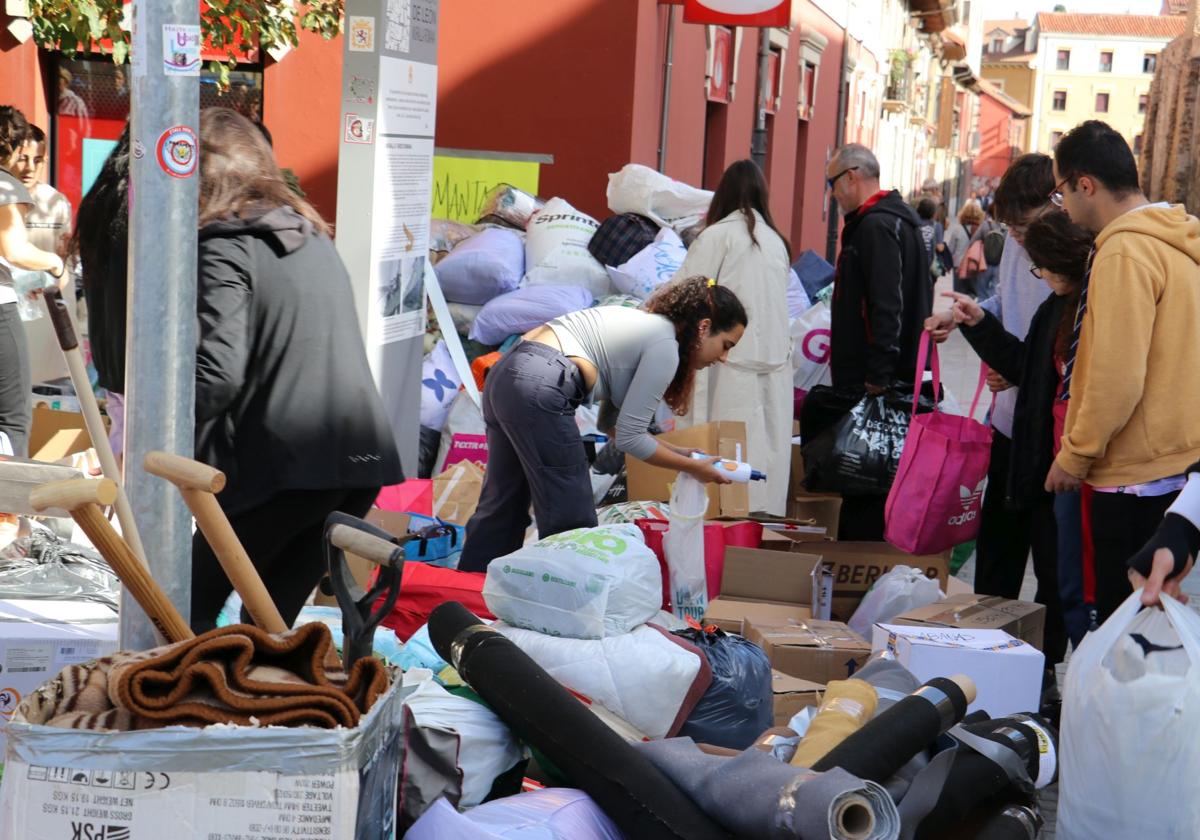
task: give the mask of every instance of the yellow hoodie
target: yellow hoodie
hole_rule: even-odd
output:
[[[1200,458],[1200,294],[1200,221],[1178,206],[1167,208],[1153,207],[1124,214],[1099,233],[1076,360],[1062,446],[1057,462],[1065,471],[1098,487],[1134,485],[1180,474]]]

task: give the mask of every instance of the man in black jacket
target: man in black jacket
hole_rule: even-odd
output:
[[[924,321],[932,311],[933,284],[918,215],[906,204],[898,192],[880,190],[880,165],[872,152],[860,144],[850,144],[837,151],[827,166],[827,183],[845,217],[835,279],[831,321],[831,375],[834,388],[859,388],[873,394],[883,393],[896,382],[912,382]],[[884,496],[849,496],[844,499],[839,530],[839,540],[883,540]]]
[[[932,311],[933,286],[920,229],[920,219],[897,191],[880,190],[880,165],[871,151],[857,143],[841,148],[827,166],[827,182],[845,216],[832,305],[831,372],[834,387],[863,386],[871,393],[881,393],[896,381],[912,381],[924,320]]]

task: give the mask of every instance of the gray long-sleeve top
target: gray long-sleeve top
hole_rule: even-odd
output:
[[[565,355],[583,358],[593,364],[598,372],[598,379],[589,398],[592,402],[606,400],[619,408],[615,443],[620,450],[643,460],[654,454],[658,444],[648,430],[657,409],[678,368],[679,354],[674,325],[665,317],[622,306],[606,306],[586,309],[556,318],[549,323]]]

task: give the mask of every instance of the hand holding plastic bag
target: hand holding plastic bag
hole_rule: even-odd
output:
[[[1200,616],[1165,594],[1161,600],[1174,637],[1163,636],[1162,615],[1155,609],[1141,610],[1139,589],[1120,606],[1102,627],[1087,636],[1071,658],[1066,679],[1063,708],[1058,836],[1067,840],[1106,838],[1200,838],[1200,799],[1195,795],[1200,769],[1200,653]],[[1181,644],[1189,662],[1186,674],[1179,673],[1178,655],[1164,650],[1143,655],[1131,647],[1133,634],[1152,635],[1151,641],[1163,648]]]

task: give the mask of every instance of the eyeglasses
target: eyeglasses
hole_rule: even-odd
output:
[[[1030,272],[1035,278],[1040,279],[1044,279],[1043,275],[1043,271],[1040,267],[1034,266],[1030,268]]]
[[[1057,184],[1049,196],[1050,201],[1057,207],[1062,208],[1064,205],[1064,196],[1061,188],[1066,185],[1072,178],[1068,177]]]
[[[837,181],[848,173],[859,169],[858,165],[843,170],[836,175],[830,178],[827,178],[827,184],[829,189],[833,189]]]

